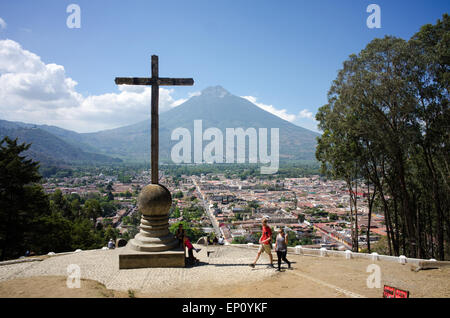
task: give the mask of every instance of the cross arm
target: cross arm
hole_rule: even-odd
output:
[[[194,84],[194,80],[191,78],[160,78],[156,79],[150,78],[125,77],[124,77],[116,77],[114,82],[118,85],[149,85],[172,86],[191,86]]]

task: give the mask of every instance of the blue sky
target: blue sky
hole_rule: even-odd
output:
[[[41,1],[0,1],[0,41],[8,39],[14,42],[4,42],[3,54],[0,58],[0,74],[23,74],[16,80],[0,81],[0,90],[20,96],[12,96],[8,105],[0,104],[0,119],[53,124],[82,132],[111,128],[133,123],[144,115],[142,105],[149,97],[145,89],[121,90],[113,83],[116,76],[150,76],[150,55],[157,54],[160,60],[160,77],[194,77],[194,87],[177,87],[162,93],[163,111],[177,106],[191,94],[213,85],[221,85],[235,95],[244,96],[301,126],[312,129],[316,128],[313,118],[319,107],[326,103],[327,92],[343,62],[350,54],[360,52],[373,38],[392,35],[408,39],[424,24],[436,22],[450,7],[449,1],[359,0],[316,0],[270,1],[266,0],[116,1]],[[55,93],[50,97],[42,98],[42,85],[32,84],[30,74],[43,66],[46,70],[39,73],[49,82],[55,83],[55,88],[44,88]],[[66,7],[73,2],[81,7],[81,29],[68,29]],[[373,2],[381,7],[381,29],[368,29],[366,7]],[[5,65],[17,61],[10,56],[17,56],[23,59],[31,58],[36,67],[13,68]],[[78,84],[59,87],[58,80],[71,79]],[[64,69],[54,70],[49,64],[61,65]],[[137,117],[123,115],[123,110],[128,113],[136,112]],[[102,112],[101,107],[108,107],[109,103],[116,105]],[[50,106],[43,102],[52,99],[56,102]],[[127,101],[135,106],[126,108]],[[20,88],[10,86],[20,82]],[[24,94],[24,82],[29,84]],[[33,104],[33,97],[41,100]],[[23,52],[34,53],[34,58]]]

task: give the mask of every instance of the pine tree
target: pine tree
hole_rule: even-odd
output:
[[[17,257],[23,254],[28,248],[33,236],[33,223],[35,218],[49,213],[49,205],[48,198],[39,184],[36,183],[42,179],[38,171],[39,163],[32,160],[21,154],[30,148],[30,144],[18,144],[17,139],[13,140],[5,136],[0,143],[0,249],[0,259],[2,260]]]

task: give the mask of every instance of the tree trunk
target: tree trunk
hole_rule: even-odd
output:
[[[373,188],[373,194],[371,198],[370,191],[370,183],[368,180],[368,187],[367,191],[368,205],[369,210],[368,213],[368,219],[367,238],[367,244],[368,252],[371,253],[370,240],[370,233],[371,221],[372,209],[375,198],[376,192],[376,187]]]
[[[395,232],[395,236],[396,242],[398,242],[397,246],[397,250],[396,252],[397,256],[400,255],[400,225],[399,221],[398,216],[397,199],[395,195],[393,196],[394,214]],[[404,241],[404,230],[402,234]],[[403,251],[403,255],[405,252],[406,251]]]
[[[413,258],[415,258],[417,254],[417,247],[415,237],[416,236],[414,219],[415,213],[410,204],[410,198],[407,187],[405,177],[405,171],[404,167],[403,156],[399,153],[398,158],[399,177],[401,193],[401,209],[406,229],[406,234],[408,239],[409,251],[408,255]]]
[[[435,257],[434,252],[434,246],[433,237],[434,239],[433,232],[433,227],[431,215],[431,211],[430,213],[431,208],[428,205],[427,212],[428,210],[427,216],[428,214],[429,230],[429,245],[430,245],[429,249],[431,252],[431,258],[433,258]]]
[[[388,208],[387,203],[385,200],[383,193],[382,195],[382,199],[384,207],[384,216],[386,229],[389,252],[389,255],[393,255],[393,250],[392,246],[394,243],[393,239],[394,240],[392,228],[390,222],[390,216]],[[396,256],[398,256],[397,253]]]
[[[440,260],[444,260],[444,234],[443,215],[441,207],[439,191],[439,186],[436,172],[434,167],[433,160],[431,156],[424,146],[425,161],[429,171],[432,178],[433,190],[432,189],[433,200],[436,211],[437,217],[436,215],[437,247],[437,258]]]

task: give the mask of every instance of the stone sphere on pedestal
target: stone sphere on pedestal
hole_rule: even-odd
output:
[[[143,188],[138,198],[138,208],[142,215],[140,227],[140,232],[129,243],[130,248],[137,251],[146,252],[154,252],[167,251],[177,247],[179,243],[169,231],[168,214],[172,203],[171,194],[167,188],[158,184],[150,184]]]
[[[138,204],[139,210],[142,215],[149,216],[166,215],[171,207],[172,201],[171,195],[169,191],[166,187],[158,184],[151,184],[144,187],[139,195],[138,200]]]

